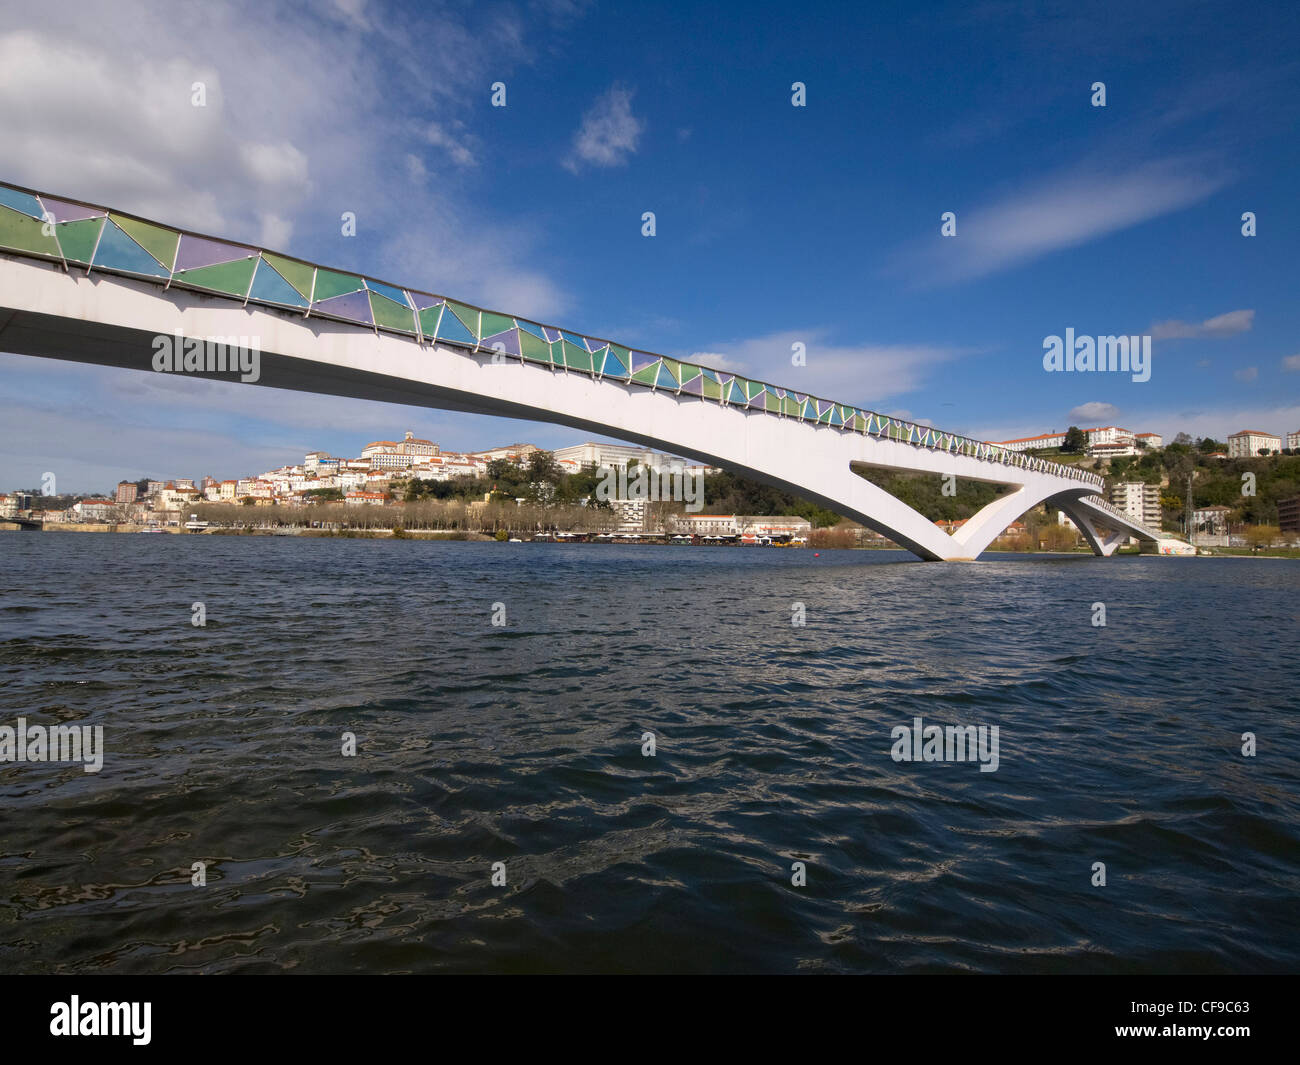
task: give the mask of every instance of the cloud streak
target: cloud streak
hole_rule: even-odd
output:
[[[925,245],[904,250],[894,258],[892,269],[922,284],[948,284],[975,279],[1020,266],[1057,251],[1083,245],[1204,200],[1226,183],[1226,178],[1206,176],[1186,159],[1168,159],[1118,171],[1096,168],[1060,173],[971,211],[958,210],[957,235],[941,238],[936,217],[933,237]]]
[[[684,356],[691,361],[827,398],[859,404],[876,410],[883,399],[917,390],[937,367],[964,354],[958,349],[934,345],[840,344],[829,342],[825,329],[792,330],[714,345],[710,349]],[[794,365],[795,344],[803,344],[805,365]]]
[[[1170,320],[1152,324],[1147,331],[1156,340],[1167,339],[1223,338],[1249,331],[1253,326],[1255,311],[1251,309],[1242,309],[1229,312],[1207,319],[1200,323],[1190,323],[1179,320]]]

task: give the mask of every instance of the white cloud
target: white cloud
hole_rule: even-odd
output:
[[[1253,366],[1234,371],[1234,378],[1239,381],[1248,383],[1253,382],[1258,378],[1258,368]]]
[[[689,360],[826,398],[879,410],[881,399],[917,389],[935,368],[963,353],[955,349],[931,345],[835,344],[824,339],[826,332],[823,328],[787,331],[715,345],[710,350],[685,356]],[[794,344],[803,344],[806,364],[800,367],[792,362]]]
[[[1200,323],[1190,323],[1179,320],[1170,320],[1152,324],[1147,331],[1155,339],[1223,338],[1249,331],[1252,327],[1255,313],[1254,309],[1242,309],[1229,312],[1207,319]]]
[[[723,353],[713,352],[697,352],[690,354],[689,361],[712,369],[744,376],[745,368],[739,360]]]
[[[954,237],[941,237],[937,212],[932,235],[924,245],[907,249],[895,257],[894,268],[924,284],[950,283],[984,276],[1029,262],[1052,252],[1081,245],[1204,200],[1226,183],[1181,159],[1168,159],[1119,170],[1096,167],[1075,167],[1039,181],[987,205],[963,211],[959,204],[948,207],[957,212],[957,231]]]
[[[645,124],[633,115],[631,109],[632,92],[616,85],[612,87],[587,111],[573,140],[573,148],[578,158],[593,165],[606,167],[626,165],[629,155],[635,153]],[[576,172],[579,167],[573,157],[567,157],[563,163],[567,168]]]
[[[1300,371],[1300,353],[1282,358],[1282,365],[1285,370],[1292,371]]]
[[[487,63],[504,73],[533,58],[513,14],[503,9],[406,13],[397,23],[379,18],[360,0],[310,7],[269,0],[239,0],[199,7],[144,0],[115,5],[112,18],[89,17],[88,5],[52,0],[33,9],[9,11],[0,33],[0,139],[5,145],[5,178],[52,193],[98,202],[177,226],[251,242],[346,269],[366,268],[391,280],[506,309],[520,292],[530,301],[519,313],[559,317],[568,302],[548,270],[529,268],[529,254],[542,240],[526,226],[501,225],[476,206],[462,186],[427,183],[424,168],[444,157],[465,166],[474,161],[473,139],[461,124],[482,92],[480,72]],[[340,239],[338,214],[347,209],[364,212],[368,231],[383,241],[375,264],[353,262],[357,245]],[[206,107],[192,106],[193,83],[206,86]],[[414,154],[421,129],[437,130]],[[393,91],[404,96],[401,112],[390,105]],[[424,126],[413,130],[410,114],[422,115]],[[430,36],[440,41],[437,50],[422,46]],[[507,242],[512,256],[498,254]]]
[[[463,126],[459,123],[454,132],[449,131],[439,122],[431,122],[426,129],[425,137],[430,145],[445,150],[446,154],[459,166],[470,167],[477,164],[477,160],[467,144],[470,139]]]
[[[1069,419],[1091,422],[1112,420],[1118,417],[1120,413],[1119,408],[1112,404],[1098,401],[1085,403],[1072,409],[1069,413]]]

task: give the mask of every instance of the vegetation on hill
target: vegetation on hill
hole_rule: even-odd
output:
[[[1231,508],[1230,521],[1258,525],[1276,525],[1278,521],[1278,501],[1300,494],[1300,456],[1288,455],[1233,459],[1216,459],[1208,456],[1223,449],[1222,443],[1206,438],[1197,445],[1175,442],[1158,451],[1132,457],[1112,459],[1108,476],[1111,482],[1137,481],[1157,485],[1167,476],[1169,484],[1161,490],[1162,514],[1171,527],[1177,527],[1185,516],[1188,474],[1192,476],[1192,496],[1195,509],[1219,504]],[[1244,495],[1242,491],[1250,485],[1244,474],[1254,474],[1254,495]]]

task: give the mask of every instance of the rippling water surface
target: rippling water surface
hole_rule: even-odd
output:
[[[0,763],[0,972],[471,971],[1294,971],[1300,968],[1300,563],[1280,560],[990,556],[978,564],[918,564],[902,553],[800,551],[16,533],[0,535],[0,724],[102,723],[107,752],[100,774],[62,764]],[[923,722],[1000,726],[1000,767],[892,761],[892,728]],[[358,756],[341,757],[342,733],[356,733]],[[208,862],[207,887],[189,883],[196,861]],[[1241,756],[1244,731],[1257,734],[1258,756]],[[807,886],[791,886],[793,862],[806,863]],[[1106,863],[1107,886],[1091,886],[1093,862]],[[207,627],[191,625],[193,602],[206,604]],[[507,886],[491,885],[492,863],[505,862]],[[791,625],[793,603],[806,604],[807,626]],[[1092,627],[1095,602],[1106,604],[1107,627]],[[644,732],[656,734],[657,756],[642,756]]]

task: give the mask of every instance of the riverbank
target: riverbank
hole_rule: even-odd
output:
[[[0,521],[0,532],[37,531],[75,533],[160,533],[233,537],[253,536],[292,537],[303,539],[355,539],[386,540],[397,539],[462,542],[493,542],[497,536],[485,532],[464,530],[392,529],[316,529],[300,527],[260,528],[212,528],[192,530],[181,527],[163,527],[122,524],[70,523],[48,524],[39,530],[25,529],[15,523]],[[544,534],[508,537],[508,542],[696,547],[731,546],[795,548],[821,550],[897,551],[902,548],[888,544],[809,543],[805,544],[744,544],[734,540],[703,542],[673,539],[671,535],[579,533],[566,535]],[[1213,548],[1213,555],[1179,556],[1187,557],[1300,559],[1300,548],[1278,548],[1256,551],[1246,548]],[[1019,554],[1092,555],[1086,547],[1070,551],[1016,550],[999,549],[995,543],[988,552],[998,554]],[[1139,555],[1137,549],[1121,548],[1117,555]]]

